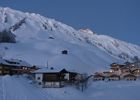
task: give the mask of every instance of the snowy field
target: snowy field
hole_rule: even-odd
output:
[[[26,78],[22,76],[6,76],[2,77],[1,75],[0,80],[0,100],[140,100],[140,94],[139,96],[140,90],[140,82],[139,80],[135,81],[115,81],[109,82],[105,81],[95,82],[90,82],[88,88],[83,92],[79,90],[77,90],[74,86],[61,88],[41,88],[41,87],[37,85],[32,83],[31,81]]]

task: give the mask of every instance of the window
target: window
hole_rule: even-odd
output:
[[[40,85],[41,85],[41,82],[37,83]]]
[[[37,80],[40,80],[40,77],[37,77]]]

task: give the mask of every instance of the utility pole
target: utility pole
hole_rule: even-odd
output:
[[[47,69],[49,66],[49,61],[47,59]]]

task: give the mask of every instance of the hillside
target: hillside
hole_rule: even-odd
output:
[[[69,26],[57,21],[42,16],[38,14],[30,13],[25,13],[7,8],[0,8],[0,31],[2,32],[5,30],[11,31],[14,36],[15,34],[15,37],[16,43],[0,43],[1,55],[7,58],[16,58],[25,60],[34,65],[37,65],[46,66],[47,62],[49,63],[49,66],[54,66],[69,67],[74,69],[75,70],[79,70],[88,72],[89,71],[96,69],[103,69],[107,67],[110,63],[114,62],[118,62],[126,60],[131,60],[136,56],[140,56],[139,52],[140,48],[139,46],[124,42],[105,35],[97,35],[94,31],[92,34],[92,31],[88,32],[86,32],[90,30],[80,31],[82,30],[77,30]],[[65,49],[70,53],[66,56],[61,54],[61,51]]]
[[[132,61],[135,56],[140,57],[140,47],[136,45],[129,43],[110,37],[111,36],[100,35],[94,32],[89,29],[81,29],[77,30],[67,25],[52,19],[44,17],[38,14],[18,11],[10,8],[4,8],[0,7],[0,56],[6,59],[12,59],[10,58],[19,59],[26,61],[32,65],[38,65],[36,66],[47,67],[45,66],[52,67],[50,66],[64,68],[76,71],[81,73],[85,73],[92,74],[96,71],[102,71],[108,69],[110,64],[113,62],[117,62],[122,63],[125,61]],[[106,81],[102,82],[97,82],[89,81],[87,89],[83,92],[77,89],[73,86],[69,86],[62,88],[42,88],[32,81],[25,76],[0,76],[0,100],[79,100],[77,99],[85,100],[107,100],[105,99],[112,100],[140,100],[139,93],[140,86],[139,84],[139,80],[131,82],[123,81],[118,81],[110,82]],[[62,54],[62,50],[67,50],[69,54]]]

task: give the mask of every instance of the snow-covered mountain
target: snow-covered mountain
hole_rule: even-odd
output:
[[[140,57],[140,48],[139,46],[124,42],[105,35],[99,35],[95,32],[94,32],[89,29],[83,29],[77,30],[69,26],[62,23],[49,18],[44,17],[38,14],[30,13],[25,13],[8,8],[2,8],[1,6],[0,11],[0,56],[10,59],[20,59],[28,62],[32,65],[38,65],[44,67],[48,66],[49,67],[53,66],[54,67],[59,67],[74,70],[83,73],[92,73],[98,70],[102,71],[104,69],[108,69],[109,65],[113,62],[123,62],[129,60],[133,60],[134,56]],[[34,84],[26,78],[22,76],[0,76],[0,100],[79,100],[77,99],[86,100],[102,100],[106,99],[111,100],[138,100],[140,99],[139,95],[140,81],[130,82],[123,81],[113,82],[89,82],[90,84],[86,91],[83,93],[73,87],[66,87],[57,89],[51,88],[47,89],[39,87],[38,85]],[[67,50],[68,54],[66,55],[61,53],[63,50]]]
[[[139,46],[124,42],[105,35],[99,35],[89,29],[83,29],[77,30],[67,25],[49,18],[44,17],[38,14],[32,13],[26,13],[8,8],[2,8],[1,6],[0,11],[0,28],[1,34],[6,31],[8,31],[10,35],[11,36],[7,38],[13,37],[12,38],[11,40],[15,40],[14,42],[16,41],[16,43],[2,43],[0,45],[1,55],[6,58],[16,58],[25,60],[32,64],[35,64],[44,66],[48,63],[49,66],[58,66],[70,68],[73,68],[74,70],[89,71],[96,69],[106,68],[109,64],[113,62],[117,62],[127,60],[131,60],[136,56],[140,57],[140,48]],[[62,56],[61,51],[66,49],[67,50],[68,50],[69,55],[63,55]],[[3,36],[2,34],[1,37]]]

